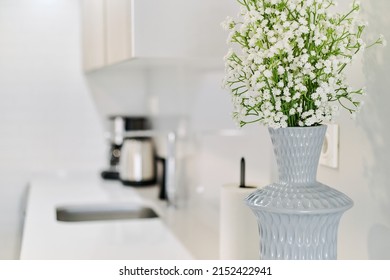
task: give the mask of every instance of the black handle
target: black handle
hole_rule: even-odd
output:
[[[247,187],[245,185],[245,160],[242,156],[240,164],[240,188],[243,188]]]
[[[115,171],[102,171],[101,173],[101,177],[104,179],[109,180],[119,180],[119,173]]]
[[[161,178],[159,183],[160,185],[159,199],[162,200],[167,200],[166,180],[166,162],[165,158],[160,157],[156,157],[157,162],[158,162],[161,164],[162,168],[162,173]]]

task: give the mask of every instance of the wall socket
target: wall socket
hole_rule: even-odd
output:
[[[327,167],[334,168],[338,168],[339,148],[339,125],[335,124],[327,124],[327,129],[322,149],[320,159],[320,164]]]

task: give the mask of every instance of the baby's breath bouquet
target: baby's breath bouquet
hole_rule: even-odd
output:
[[[344,73],[345,68],[353,60],[357,53],[367,47],[362,39],[362,34],[367,24],[358,19],[360,7],[359,3],[353,2],[350,10],[344,14],[332,13],[332,8],[335,4],[335,0],[237,0],[241,5],[241,10],[237,18],[228,18],[223,24],[226,29],[230,30],[229,41],[233,47],[225,57],[225,66],[226,72],[224,84],[231,92],[234,108],[233,117],[242,126],[248,123],[258,122],[274,128],[304,126],[312,126],[331,121],[341,106],[353,114],[359,109],[361,103],[357,97],[364,94],[364,89],[353,89],[347,85]],[[370,45],[384,43],[383,36]]]

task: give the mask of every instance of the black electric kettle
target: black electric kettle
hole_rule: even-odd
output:
[[[124,185],[133,186],[143,186],[154,185],[158,183],[161,187],[159,197],[161,199],[166,199],[166,180],[165,176],[166,164],[165,159],[157,156],[155,146],[152,137],[125,137],[121,149],[121,153],[119,167],[119,178]],[[158,163],[161,163],[161,169],[158,168]]]

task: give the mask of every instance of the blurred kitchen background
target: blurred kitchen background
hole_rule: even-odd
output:
[[[163,141],[165,131],[174,131],[178,138],[178,175],[182,184],[177,185],[180,203],[196,199],[208,205],[211,217],[218,223],[219,194],[222,184],[239,182],[239,159],[244,155],[247,163],[247,180],[261,186],[276,179],[270,140],[266,128],[254,125],[238,130],[231,119],[230,95],[220,87],[224,75],[222,59],[227,50],[226,41],[227,35],[218,24],[228,15],[234,15],[239,11],[235,0],[181,0],[0,0],[0,259],[18,259],[20,252],[25,205],[29,183],[36,177],[52,176],[62,178],[84,173],[99,175],[107,165],[108,144],[107,139],[108,117],[112,115],[146,116],[151,119],[155,130],[161,132]],[[339,259],[390,259],[390,133],[388,117],[390,59],[388,48],[367,49],[362,59],[351,67],[349,78],[354,86],[367,86],[365,105],[355,121],[343,114],[336,122],[340,125],[338,168],[319,167],[318,180],[347,193],[356,203],[342,218],[339,231]],[[370,22],[366,38],[374,39],[380,32],[390,39],[390,19],[387,14],[390,2],[385,0],[361,0],[364,18]],[[350,1],[342,0],[338,8],[343,10]]]

